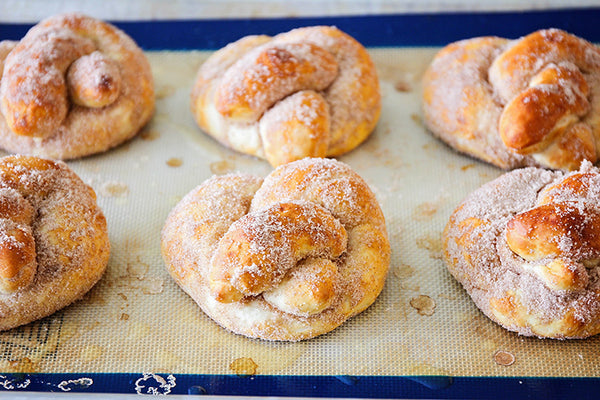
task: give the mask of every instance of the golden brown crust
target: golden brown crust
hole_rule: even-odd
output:
[[[118,64],[113,60],[104,56],[101,52],[96,51],[88,55],[83,56],[74,61],[68,69],[67,78],[67,84],[72,101],[76,104],[80,106],[92,108],[101,108],[109,105],[116,101],[121,91],[121,77]]]
[[[532,165],[567,170],[577,169],[582,160],[597,161],[600,154],[600,148],[596,144],[600,137],[600,51],[595,45],[561,30],[547,28],[513,41],[492,37],[473,38],[448,45],[437,54],[423,77],[424,94],[423,99],[424,122],[431,131],[456,149],[506,169]]]
[[[11,293],[30,284],[34,276],[37,266],[35,254],[35,243],[31,227],[35,211],[29,202],[22,197],[20,193],[13,189],[1,188],[0,193],[0,235],[3,239],[0,243],[0,293]]]
[[[198,124],[202,129],[225,145],[242,152],[266,159],[274,166],[308,157],[336,156],[351,150],[360,144],[375,128],[381,109],[379,83],[375,67],[364,47],[348,35],[333,27],[318,26],[297,29],[272,37],[264,36],[249,36],[230,44],[210,57],[198,72],[191,98],[191,108]]]
[[[480,188],[467,197],[451,216],[444,232],[444,254],[449,270],[463,285],[480,309],[493,320],[507,328],[523,335],[556,338],[583,338],[600,333],[600,212],[597,201],[600,190],[600,171],[585,161],[580,170],[566,174],[534,168],[519,169],[506,174]]]
[[[200,306],[209,316],[222,326],[239,334],[269,340],[298,340],[307,339],[330,331],[371,305],[382,290],[389,264],[390,250],[383,214],[373,194],[363,180],[346,165],[333,160],[305,159],[279,167],[264,180],[248,175],[227,175],[210,179],[188,194],[171,212],[162,231],[162,252],[167,268],[174,279]]]
[[[29,156],[10,156],[0,159],[0,290],[0,330],[10,329],[49,315],[79,299],[100,279],[107,265],[110,249],[106,221],[97,205],[94,191],[80,180],[76,174],[63,163]]]
[[[0,84],[0,147],[11,152],[45,156],[57,159],[72,159],[104,151],[133,137],[149,120],[154,110],[154,97],[153,80],[149,64],[142,51],[127,35],[110,24],[79,14],[65,14],[55,16],[40,22],[2,58],[4,70]]]
[[[208,283],[212,294],[218,301],[225,302],[239,301],[245,296],[253,296],[258,295],[276,286],[292,267],[307,257],[338,258],[347,247],[347,234],[342,226],[325,208],[309,203],[282,202],[253,213],[249,213],[232,224],[225,235],[221,239],[211,262]],[[283,228],[272,234],[273,225]],[[265,248],[265,241],[267,237],[272,239]],[[249,271],[246,267],[251,265],[255,267]],[[279,249],[274,254],[272,248]]]

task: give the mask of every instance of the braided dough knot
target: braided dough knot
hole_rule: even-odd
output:
[[[424,110],[425,122],[430,130],[455,148],[504,168],[538,165],[555,169],[576,170],[584,159],[596,163],[600,155],[600,147],[596,144],[600,138],[600,51],[594,44],[561,30],[549,29],[534,32],[515,41],[496,37],[480,37],[453,43],[438,53],[424,77]]]
[[[586,117],[591,110],[590,98],[600,95],[596,86],[600,70],[597,56],[590,56],[597,52],[593,44],[560,30],[553,29],[535,32],[523,38],[503,52],[490,67],[490,80],[506,105],[500,120],[499,128],[502,139],[508,147],[521,154],[537,153],[537,157],[547,161],[551,167],[559,167],[567,163],[576,169],[584,158],[594,162],[597,158],[596,142],[590,125]],[[579,154],[573,159],[572,153]],[[594,112],[599,111],[596,105]],[[589,76],[591,85],[587,81]]]
[[[335,28],[321,26],[298,29],[272,37],[262,35],[245,37],[216,52],[200,67],[191,98],[191,109],[200,127],[222,143],[236,150],[266,159],[275,166],[306,157],[336,156],[351,150],[363,141],[375,127],[381,109],[378,79],[374,65],[367,52],[356,40]]]
[[[589,279],[587,267],[597,266],[600,255],[600,210],[597,204],[597,190],[600,180],[597,173],[589,172],[574,173],[547,187],[539,193],[535,207],[522,213],[516,215],[508,222],[506,236],[508,246],[518,255],[529,262],[524,264],[526,269],[531,269],[551,290],[581,291],[588,285]]]
[[[453,213],[444,231],[444,255],[450,271],[463,285],[480,309],[492,319],[507,328],[529,336],[560,338],[583,338],[600,333],[600,208],[597,200],[600,193],[600,170],[586,160],[579,170],[567,173],[536,168],[518,169],[505,174],[481,187],[466,198]]]
[[[300,315],[308,315],[320,312],[329,306],[334,299],[336,267],[330,260],[338,257],[346,250],[347,235],[343,226],[323,207],[309,203],[287,202],[276,204],[258,212],[247,214],[234,223],[221,240],[211,264],[209,284],[217,300],[227,302],[239,301],[244,296],[255,296],[264,292],[265,301],[287,312]],[[292,272],[293,267],[302,270]]]
[[[383,215],[373,194],[364,181],[345,164],[329,159],[305,159],[278,167],[263,180],[249,175],[227,175],[210,179],[188,194],[170,213],[162,232],[162,252],[169,271],[178,284],[192,297],[211,318],[232,331],[249,336],[272,340],[301,340],[327,332],[368,307],[377,297],[383,287],[389,263],[390,251]]]
[[[92,188],[88,186],[64,163],[30,156],[9,156],[0,158],[0,330],[9,329],[49,315],[83,296],[101,277],[107,265],[110,249],[106,220],[96,203],[96,196]]]
[[[9,151],[42,155],[65,159],[78,157],[106,150],[133,136],[151,117],[154,106],[153,83],[149,65],[143,53],[127,35],[110,24],[79,14],[64,14],[47,19],[34,26],[21,41],[7,44],[12,50],[3,56],[4,70],[0,87],[0,106],[5,124],[0,124],[0,144]]]

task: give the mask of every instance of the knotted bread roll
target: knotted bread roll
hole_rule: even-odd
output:
[[[310,338],[328,332],[368,307],[376,299],[383,287],[389,265],[390,249],[383,214],[373,194],[363,180],[346,165],[337,161],[324,159],[305,159],[281,166],[264,179],[250,175],[228,175],[211,178],[185,196],[169,215],[162,231],[162,253],[168,270],[177,283],[197,302],[205,313],[222,326],[236,333],[255,338],[294,341]]]
[[[583,159],[597,163],[600,153],[600,147],[596,143],[600,138],[600,51],[597,46],[561,30],[548,29],[538,31],[516,40],[511,40],[495,37],[480,37],[452,43],[440,51],[435,57],[423,78],[423,108],[425,124],[433,133],[458,150],[505,169],[526,166],[537,166],[566,170],[577,169]]]
[[[79,299],[100,279],[106,268],[110,251],[106,220],[96,203],[96,195],[66,164],[30,156],[9,156],[0,159],[0,330],[10,329],[47,316]]]
[[[154,97],[153,80],[149,64],[142,51],[129,36],[110,24],[82,15],[73,13],[55,16],[42,21],[31,29],[20,42],[0,41],[0,60],[5,65],[0,77],[0,147],[10,152],[37,155],[60,159],[71,159],[105,151],[131,138],[148,122],[154,111]]]
[[[453,213],[444,233],[444,255],[450,271],[465,288],[480,309],[489,317],[506,328],[524,335],[554,338],[583,338],[600,333],[600,206],[597,201],[600,194],[600,171],[589,162],[584,162],[579,170],[567,174],[530,167],[510,172],[485,185],[468,196]]]
[[[371,58],[362,45],[348,35],[333,27],[317,26],[297,29],[271,37],[262,35],[245,37],[214,53],[200,68],[191,96],[191,110],[200,128],[223,144],[241,152],[263,158],[275,166],[306,157],[338,156],[353,149],[365,140],[374,129],[380,115],[381,103],[377,73]]]

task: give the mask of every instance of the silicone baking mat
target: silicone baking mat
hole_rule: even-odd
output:
[[[147,52],[155,76],[157,103],[155,118],[135,139],[107,153],[68,163],[95,190],[109,225],[112,253],[106,275],[85,298],[55,315],[23,327],[0,333],[0,389],[22,391],[279,396],[474,398],[512,396],[516,398],[588,395],[600,385],[600,337],[574,341],[528,339],[504,330],[483,316],[447,271],[441,259],[441,233],[453,208],[469,193],[503,172],[453,151],[427,133],[420,120],[420,77],[440,45],[463,38],[487,34],[516,37],[542,27],[560,27],[593,41],[600,41],[599,9],[512,13],[446,14],[340,18],[118,22]],[[368,46],[380,76],[383,99],[382,117],[374,134],[359,148],[340,158],[361,175],[373,189],[383,209],[392,246],[391,267],[386,286],[375,304],[331,333],[300,343],[274,343],[240,337],[217,326],[169,279],[160,254],[160,231],[170,209],[189,191],[214,174],[238,171],[267,175],[272,169],[266,162],[225,149],[197,128],[189,110],[189,95],[196,71],[212,50],[249,33],[275,34],[295,27],[317,24],[336,25]],[[19,39],[29,26],[2,24],[1,37]]]

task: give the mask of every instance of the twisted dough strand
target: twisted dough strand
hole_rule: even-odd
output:
[[[33,207],[18,191],[8,188],[0,188],[0,195],[0,231],[0,237],[4,239],[0,241],[0,292],[5,294],[14,292],[31,284],[37,268],[37,263],[35,255],[35,243],[32,230],[32,225],[35,214]]]
[[[68,91],[65,80],[67,69],[73,62],[84,55],[92,52],[94,48],[93,42],[89,39],[77,35],[70,31],[47,29],[39,33],[31,43],[22,42],[7,56],[0,94],[2,101],[2,112],[10,129],[17,134],[26,136],[45,137],[51,134],[61,125],[67,114],[69,108]]]
[[[286,202],[279,203],[255,213],[247,214],[234,223],[220,241],[209,271],[209,284],[216,299],[223,302],[240,301],[244,296],[257,295],[279,284],[287,272],[303,259],[313,257],[337,258],[345,251],[347,242],[346,231],[341,225],[327,210],[309,203]]]

